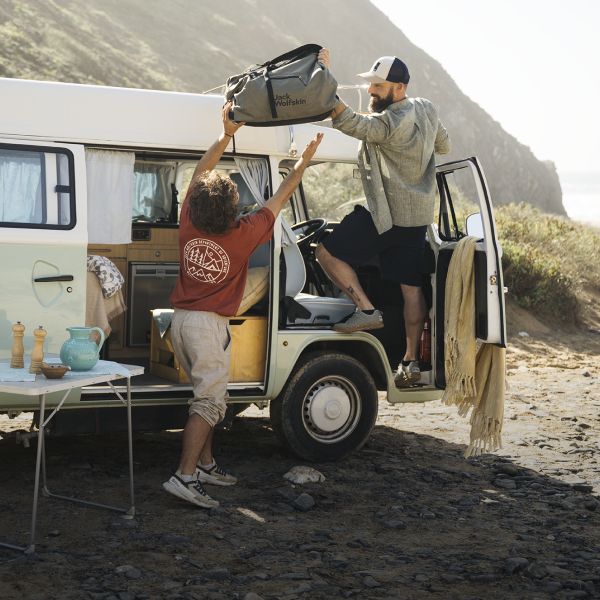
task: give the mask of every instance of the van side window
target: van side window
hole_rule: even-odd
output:
[[[439,197],[436,209],[436,221],[441,239],[448,241],[456,241],[466,234],[466,219],[468,215],[479,212],[477,181],[474,177],[471,169],[462,166],[458,168],[453,167],[447,171],[441,171],[437,173],[437,181]]]
[[[0,146],[0,227],[19,227],[57,229],[72,229],[75,224],[74,190],[71,185],[73,174],[73,157],[69,151],[51,148]]]
[[[148,222],[152,223],[169,222],[171,218],[171,208],[173,204],[173,196],[174,192],[172,184],[174,184],[176,163],[140,160],[136,160],[134,167],[134,197],[132,218],[134,222]]]

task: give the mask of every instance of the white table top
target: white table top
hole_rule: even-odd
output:
[[[37,375],[35,381],[21,382],[0,382],[0,392],[31,396],[37,396],[48,393],[91,385],[143,374],[144,367],[136,365],[129,365],[99,360],[94,370],[115,371],[111,373],[95,373],[88,371],[70,371],[61,379],[48,379],[42,374]],[[123,375],[126,369],[129,375]]]

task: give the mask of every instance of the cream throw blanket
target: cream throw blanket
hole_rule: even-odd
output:
[[[470,443],[465,453],[466,457],[478,455],[485,451],[494,451],[502,446],[501,434],[503,422],[505,383],[505,349],[491,344],[482,344],[477,353],[475,326],[475,303],[474,258],[476,237],[465,237],[457,244],[450,262],[446,283],[444,327],[445,331],[445,359],[446,387],[441,401],[448,405],[456,404],[460,416],[466,416],[472,407]]]

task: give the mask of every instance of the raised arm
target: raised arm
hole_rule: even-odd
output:
[[[319,51],[317,60],[330,70],[331,61],[330,52],[328,48],[323,48]],[[332,119],[336,119],[345,109],[348,106],[342,101],[338,98],[338,102],[334,107],[330,115]]]
[[[300,159],[296,162],[292,170],[286,177],[279,187],[275,194],[265,203],[265,207],[273,213],[276,219],[285,204],[290,198],[301,180],[303,174],[315,153],[323,137],[323,133],[318,133],[313,140],[308,143],[303,152]]]
[[[211,146],[198,163],[193,174],[192,181],[198,177],[204,172],[212,170],[218,163],[230,140],[237,131],[245,123],[237,123],[229,119],[229,112],[233,103],[229,102],[225,104],[222,110],[223,131],[217,140]]]

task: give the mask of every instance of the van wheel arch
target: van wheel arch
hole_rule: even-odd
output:
[[[336,460],[361,447],[367,440],[374,426],[377,417],[378,401],[377,391],[372,375],[360,361],[350,355],[338,352],[327,351],[323,352],[312,352],[302,357],[279,396],[270,403],[270,415],[273,428],[278,438],[294,453],[304,459],[313,461]]]

